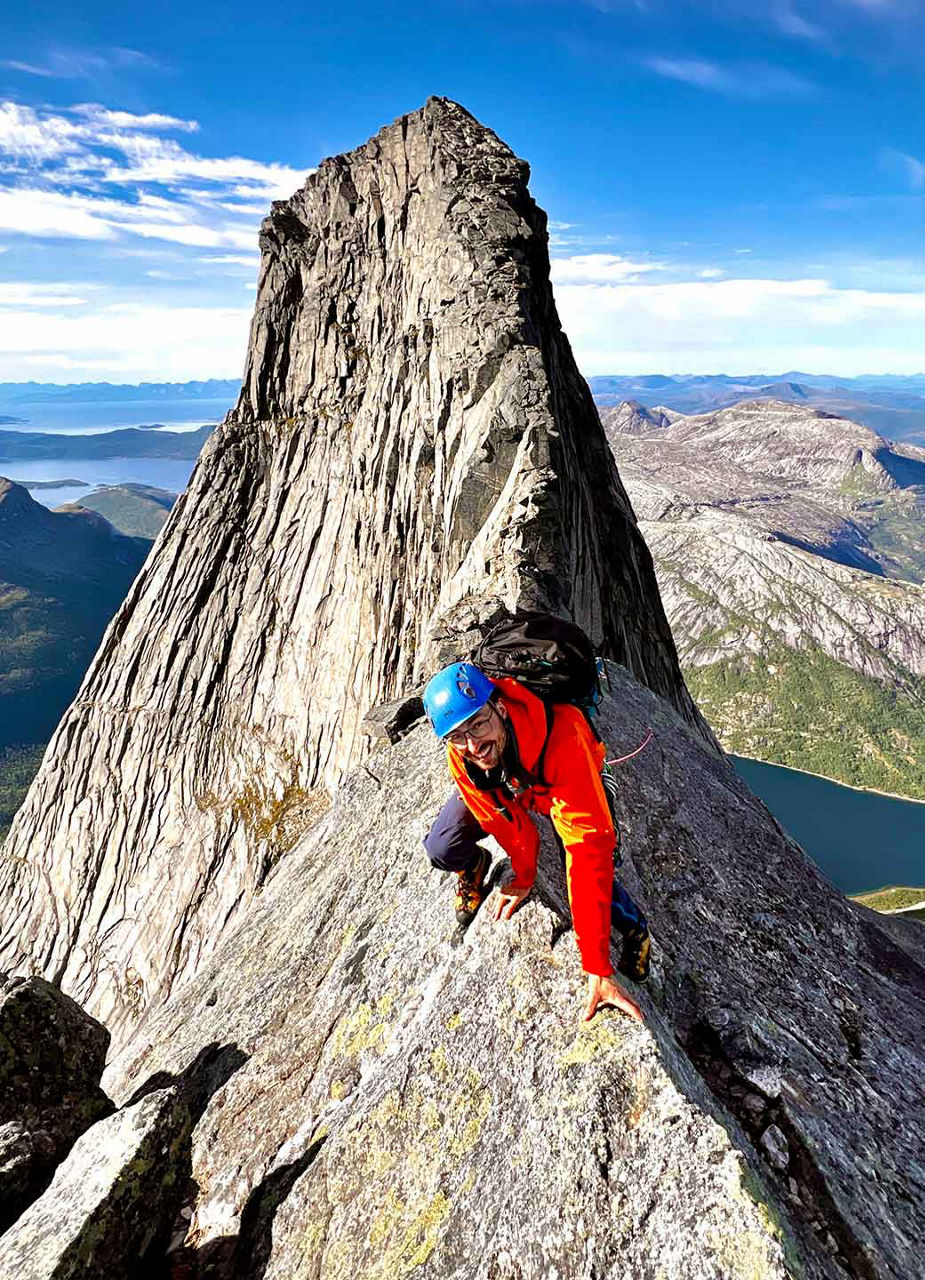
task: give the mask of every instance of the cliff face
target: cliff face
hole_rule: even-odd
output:
[[[624,663],[707,737],[683,685],[652,569],[593,407],[557,319],[549,284],[544,216],[526,192],[527,165],[453,102],[435,99],[350,154],[326,161],[291,200],[276,204],[261,230],[262,265],[245,380],[238,406],[209,442],[57,732],[7,842],[0,892],[3,909],[0,962],[52,976],[106,1022],[117,1040],[145,1006],[191,975],[327,799],[325,793],[368,749],[359,721],[370,706],[420,683],[440,658],[454,655],[500,607],[552,607],[586,626],[604,653]]]

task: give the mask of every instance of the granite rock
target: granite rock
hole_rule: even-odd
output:
[[[654,740],[618,772],[624,857],[620,874],[649,916],[656,941],[649,987],[633,990],[647,1014],[644,1028],[609,1010],[581,1025],[583,982],[558,858],[545,825],[537,891],[506,926],[492,921],[492,897],[466,933],[453,920],[452,879],[431,871],[420,842],[448,787],[442,753],[426,725],[418,725],[346,779],[329,812],[275,870],[238,930],[187,987],[144,1017],[103,1078],[115,1098],[128,1097],[148,1079],[182,1072],[206,1042],[234,1043],[248,1059],[208,1104],[193,1137],[191,1221],[177,1260],[191,1277],[379,1280],[396,1275],[461,1280],[548,1276],[809,1277],[907,1280],[918,1264],[925,1186],[923,969],[828,883],[736,775],[673,710],[615,665],[599,722],[611,754],[630,752],[651,728]],[[790,1152],[781,1171],[760,1139],[771,1125],[781,1130]]]
[[[75,1002],[41,978],[24,979],[0,974],[0,1231],[4,1231],[47,1186],[56,1168],[76,1140],[90,1125],[113,1110],[113,1105],[100,1087],[110,1037],[106,1029],[84,1012]]]
[[[162,1254],[169,1229],[186,1187],[191,1114],[181,1090],[169,1088],[151,1092],[142,1100],[95,1124],[77,1141],[48,1188],[0,1239],[0,1280],[131,1280],[149,1252]]]

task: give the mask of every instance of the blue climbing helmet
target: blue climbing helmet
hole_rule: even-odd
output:
[[[487,704],[495,691],[495,684],[479,668],[469,662],[458,662],[445,667],[430,679],[423,693],[424,707],[431,725],[438,737],[444,737],[458,727]]]

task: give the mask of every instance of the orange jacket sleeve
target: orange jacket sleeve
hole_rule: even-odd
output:
[[[610,959],[611,905],[614,868],[613,857],[615,838],[614,828],[600,776],[604,750],[594,739],[584,720],[557,715],[557,725],[547,751],[545,773],[551,796],[550,816],[566,851],[566,866],[570,908],[583,967],[588,974],[609,976],[613,971]]]
[[[472,784],[457,752],[448,746],[447,757],[449,771],[467,807],[485,831],[494,837],[510,859],[514,875],[513,884],[519,889],[525,890],[531,887],[535,879],[539,846],[539,832],[521,805],[514,803],[508,805],[509,819],[498,813],[495,802],[491,795],[481,791]]]

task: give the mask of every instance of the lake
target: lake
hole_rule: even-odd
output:
[[[70,486],[29,490],[32,498],[49,508],[77,501],[98,486],[132,482],[150,485],[178,493],[185,489],[195,464],[195,459],[143,458],[113,458],[82,461],[78,459],[14,461],[0,464],[0,473],[17,482],[42,481],[66,478],[84,480],[86,485],[79,487]]]
[[[827,876],[843,893],[858,894],[892,885],[925,886],[925,804],[855,790],[823,778],[778,766],[734,756],[730,757],[738,773]]]
[[[232,406],[232,402],[225,398],[216,399],[162,398],[146,400],[72,403],[51,401],[0,403],[0,413],[22,419],[19,423],[6,425],[2,429],[67,434],[94,434],[126,427],[144,426],[158,423],[173,429],[193,429],[206,423],[219,423]]]

